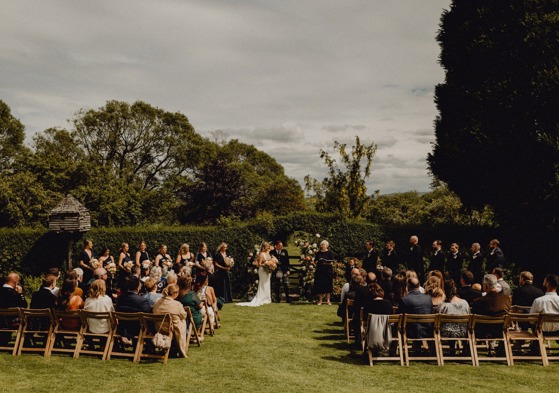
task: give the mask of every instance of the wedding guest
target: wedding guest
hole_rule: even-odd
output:
[[[67,274],[66,279],[76,280],[78,284],[75,289],[74,294],[81,297],[83,299],[85,299],[85,294],[87,293],[89,285],[86,282],[85,284],[79,279],[83,279],[83,270],[80,268],[76,268],[74,269],[70,269]],[[55,289],[53,292],[58,297],[60,289],[55,287]],[[81,277],[77,270],[79,270],[82,275]]]
[[[384,267],[381,273],[381,279],[379,284],[383,290],[384,294],[384,298],[392,302],[394,298],[393,283],[392,274],[393,274],[392,270],[388,267]]]
[[[74,293],[77,286],[77,280],[73,279],[66,279],[63,284],[61,289],[57,304],[57,308],[60,310],[66,311],[81,310],[84,306],[84,302],[82,298]],[[73,330],[79,330],[81,323],[78,318],[61,318],[61,324],[64,329]]]
[[[36,309],[55,308],[56,306],[57,296],[53,292],[56,285],[57,280],[56,276],[51,274],[47,274],[43,279],[41,288],[37,291],[33,293],[30,306],[31,309]]]
[[[471,246],[471,255],[469,259],[467,269],[472,272],[474,276],[474,280],[473,282],[477,283],[481,283],[483,280],[483,256],[481,253],[481,247],[479,243],[473,243]]]
[[[124,291],[125,289],[125,282],[127,278],[131,272],[131,268],[128,266],[132,259],[129,253],[129,247],[128,243],[122,243],[120,247],[118,264],[117,265],[119,270],[118,281],[119,290]]]
[[[157,282],[152,278],[150,277],[144,281],[144,287],[147,293],[146,293],[142,296],[148,300],[150,307],[151,308],[153,308],[154,303],[162,297],[162,293],[157,293]]]
[[[374,246],[373,242],[370,240],[364,243],[365,249],[366,249],[366,253],[363,259],[363,263],[362,267],[368,272],[377,272],[377,263],[379,255]]]
[[[341,291],[341,300],[340,304],[338,308],[337,315],[345,322],[346,313],[347,299],[355,300],[355,293],[357,289],[363,281],[363,280],[359,273],[359,269],[354,268],[351,273],[351,280],[343,285]],[[353,315],[353,307],[349,311],[349,316]]]
[[[504,255],[500,247],[500,243],[498,239],[492,239],[489,243],[489,248],[490,252],[487,256],[487,271],[492,272],[496,268],[503,268],[505,259]]]
[[[125,282],[124,290],[116,300],[115,310],[121,312],[137,313],[138,312],[151,313],[151,308],[147,299],[138,294],[142,288],[142,283],[138,276],[131,275]],[[124,342],[127,343],[131,343],[132,338],[138,335],[140,328],[139,323],[137,323],[126,321],[121,321],[118,326],[118,332],[125,337]]]
[[[361,342],[361,312],[356,312],[362,308],[363,308],[363,320],[367,322],[369,314],[373,314],[388,315],[393,314],[393,308],[392,303],[384,298],[385,294],[381,286],[375,282],[367,286],[367,294],[355,300],[355,311],[352,322],[355,334],[355,341],[357,346],[360,346]]]
[[[89,288],[88,298],[86,300],[83,309],[87,311],[98,312],[110,312],[114,311],[112,299],[106,295],[106,283],[103,279],[98,279],[93,281]],[[99,319],[89,318],[88,321],[89,331],[93,333],[108,333],[111,327],[108,319]]]
[[[173,336],[174,342],[176,345],[175,351],[178,351],[178,356],[183,358],[186,357],[186,339],[187,335],[186,320],[187,315],[183,305],[176,300],[180,290],[176,284],[169,284],[163,291],[161,299],[157,300],[153,307],[153,312],[156,314],[163,314],[168,313],[171,315]],[[157,329],[161,329],[162,333],[164,334],[169,332],[169,323],[157,327]]]
[[[192,288],[192,278],[189,276],[181,276],[178,281],[179,293],[177,300],[185,307],[189,307],[192,313],[193,318],[196,329],[199,329],[202,323],[203,317],[202,309],[204,308],[202,302],[196,293]]]
[[[47,274],[54,275],[56,278],[56,282],[55,287],[52,293],[56,296],[58,296],[60,288],[57,285],[59,279],[60,281],[61,276],[61,272],[59,268],[57,267],[53,267],[48,270]],[[81,268],[77,268],[73,270],[79,269],[79,272],[80,270],[82,277],[82,281],[83,279],[83,271]],[[80,285],[80,281],[78,281],[78,286]]]
[[[391,268],[393,272],[397,272],[399,268],[400,259],[400,255],[396,249],[396,243],[392,240],[390,240],[386,243],[385,248],[382,252],[381,257],[381,262],[383,266]]]
[[[79,266],[83,269],[84,273],[83,278],[84,282],[87,283],[93,278],[93,272],[94,268],[91,265],[91,260],[93,259],[93,255],[92,250],[93,244],[91,240],[88,239],[84,241],[84,246],[83,250],[79,256]]]
[[[232,296],[230,278],[230,258],[227,254],[227,244],[223,241],[218,247],[216,251],[216,256],[214,260],[215,275],[214,280],[214,289],[217,297],[223,298],[225,303],[233,301]]]
[[[429,270],[437,270],[443,272],[445,268],[446,264],[446,258],[442,249],[442,240],[435,240],[432,245],[432,249],[433,251],[430,260]]]
[[[501,292],[505,295],[509,296],[513,293],[512,292],[510,285],[503,279],[503,269],[499,268],[495,268],[493,269],[493,273],[497,278],[497,282],[501,289]]]
[[[17,273],[11,272],[7,276],[3,285],[0,289],[0,309],[17,307],[26,308],[27,306],[27,301],[23,294],[23,289],[19,284],[20,277]],[[13,328],[14,324],[18,324],[20,320],[6,317],[0,317],[0,346],[5,346],[11,338],[11,332],[1,332],[1,329]]]
[[[433,307],[431,296],[420,292],[419,287],[420,287],[418,277],[410,277],[407,281],[407,287],[408,293],[400,301],[398,309],[398,313],[419,314],[431,314]],[[413,323],[407,325],[407,335],[412,338],[420,338],[432,336],[433,328],[433,324],[429,323]],[[414,347],[415,349],[419,349],[418,347]]]
[[[458,297],[456,285],[454,284],[454,280],[448,279],[444,281],[445,291],[445,301],[434,307],[434,311],[441,314],[462,315],[470,314],[470,307],[467,301]],[[459,323],[443,323],[441,326],[441,333],[443,337],[454,337],[456,338],[467,337],[467,324]]]
[[[333,290],[333,263],[335,259],[334,254],[328,249],[329,245],[328,241],[324,240],[320,244],[320,250],[315,255],[314,259],[317,265],[314,280],[314,293],[318,295],[318,305],[322,305],[324,294],[328,305],[331,305],[330,296]]]
[[[394,278],[393,283],[393,289],[394,297],[392,302],[394,306],[398,306],[400,302],[400,301],[406,294],[406,278],[405,276],[401,274],[397,274]]]
[[[103,247],[102,252],[98,259],[102,266],[104,268],[108,271],[110,265],[116,263],[114,262],[114,258],[110,253],[110,249],[107,247]],[[114,286],[113,280],[113,276],[112,274],[107,276],[106,285],[106,292],[111,294]]]
[[[461,275],[461,287],[458,293],[459,297],[467,301],[470,306],[472,305],[474,300],[482,296],[482,292],[479,290],[473,288],[474,278],[474,274],[468,270],[464,270]]]
[[[447,259],[448,267],[447,271],[449,276],[455,283],[457,287],[460,285],[460,277],[462,269],[463,262],[463,258],[459,252],[459,245],[456,243],[452,243],[450,247],[450,254]]]
[[[212,287],[208,285],[208,277],[203,272],[199,272],[197,276],[194,286],[194,290],[198,296],[200,300],[208,305],[208,316],[211,324],[215,324],[215,312],[213,311],[217,309],[217,299],[214,291]],[[205,307],[202,311],[205,316]]]
[[[408,255],[407,264],[408,269],[413,270],[417,273],[418,277],[421,281],[425,278],[425,274],[423,258],[423,252],[420,246],[418,237],[414,235],[410,237],[409,242],[410,246]]]
[[[511,309],[511,301],[510,296],[506,295],[502,292],[497,292],[497,277],[492,274],[487,274],[484,278],[483,285],[483,289],[486,293],[486,295],[474,300],[472,308],[472,313],[477,314],[493,316],[501,316],[507,314]],[[476,337],[485,338],[500,337],[502,333],[503,325],[478,325],[476,328]]]
[[[546,294],[534,300],[529,313],[533,313],[540,314],[538,313],[551,314],[559,314],[559,297],[557,294],[557,289],[559,286],[559,277],[550,273],[544,280],[544,286]],[[559,324],[546,322],[544,323],[542,328],[544,335],[559,335]]]
[[[135,262],[136,266],[141,266],[144,261],[150,261],[149,254],[147,251],[147,244],[143,241],[142,240],[139,244],[138,249],[135,256]]]
[[[520,273],[519,284],[520,286],[513,291],[512,304],[518,306],[531,307],[535,299],[545,295],[544,294],[543,291],[539,288],[533,285],[533,276],[531,272],[528,271],[524,271]]]

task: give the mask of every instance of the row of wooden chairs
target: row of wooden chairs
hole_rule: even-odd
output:
[[[133,313],[115,312],[95,312],[82,310],[72,311],[64,311],[53,309],[34,309],[10,308],[0,310],[0,321],[4,321],[0,330],[0,350],[8,350],[15,356],[20,355],[24,352],[40,352],[47,358],[53,353],[71,353],[74,358],[79,358],[81,354],[99,355],[103,361],[115,357],[125,357],[137,362],[146,358],[162,359],[166,363],[171,349],[157,350],[151,342],[159,326],[163,325],[165,330],[160,333],[168,335],[171,341],[173,334],[170,314]],[[184,307],[187,314],[187,352],[191,341],[201,346],[200,334],[196,329],[190,307]],[[92,320],[105,321],[109,326],[109,331],[105,333],[92,333],[89,325]],[[137,331],[130,343],[129,337],[123,337],[121,328],[125,325],[132,326],[132,330]]]
[[[387,356],[382,356],[382,351],[375,355],[367,340],[369,327],[371,323],[372,313],[365,322],[362,317],[361,329],[363,349],[367,352],[370,366],[373,367],[374,361],[385,360],[399,361],[401,366],[409,366],[410,360],[435,360],[440,367],[444,365],[445,360],[462,361],[467,361],[478,367],[481,361],[504,361],[510,366],[514,365],[514,360],[540,360],[543,366],[547,366],[550,360],[559,360],[559,356],[551,352],[553,341],[559,340],[559,335],[547,335],[542,329],[543,323],[559,323],[559,314],[537,314],[511,313],[503,316],[489,316],[473,314],[465,315],[437,314],[395,314],[387,316],[387,322],[393,334],[391,348]],[[429,337],[413,338],[408,336],[408,326],[419,323],[432,325],[432,333]],[[442,326],[447,323],[459,324],[465,327],[465,337],[446,337],[442,332]],[[499,334],[493,334],[490,338],[476,335],[476,331],[490,327]],[[413,345],[417,349],[427,343],[429,349],[409,352]],[[501,345],[502,351],[495,352],[490,348],[496,343]],[[461,355],[456,355],[460,349]]]

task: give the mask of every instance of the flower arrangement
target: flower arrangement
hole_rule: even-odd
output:
[[[92,260],[91,258],[90,264],[94,270],[99,268],[103,267],[101,262],[98,259],[94,258]]]
[[[277,269],[278,264],[278,260],[274,257],[273,257],[269,260],[264,262],[264,263],[262,266],[262,267],[266,272],[271,273]]]
[[[134,262],[132,261],[128,261],[124,263],[123,266],[127,272],[130,272],[133,266],[134,266]]]
[[[105,267],[105,268],[110,275],[113,276],[116,274],[117,268],[116,264],[113,262],[109,262]]]
[[[259,245],[254,245],[254,248],[252,252],[248,253],[247,258],[247,264],[248,262],[247,271],[248,275],[249,283],[246,295],[248,301],[252,300],[256,294],[258,287],[259,282],[258,277],[258,270],[255,265],[256,261],[256,256],[259,252]]]
[[[233,267],[235,263],[235,262],[233,257],[228,256],[225,258],[225,262],[226,266],[231,267]]]
[[[163,259],[159,262],[161,262],[162,267],[169,269],[171,269],[173,266],[173,262],[171,260],[167,259]]]
[[[215,273],[214,272],[213,258],[209,257],[202,261],[202,265],[205,269],[207,271],[211,274]]]
[[[313,296],[314,276],[316,268],[316,265],[314,261],[314,255],[318,252],[319,248],[317,244],[308,239],[300,239],[295,240],[295,245],[299,247],[301,250],[300,262],[302,266],[302,272],[299,276],[299,285],[301,298],[304,298],[308,300],[312,300]],[[322,235],[318,234],[313,235],[316,239],[320,239]]]
[[[143,260],[141,266],[142,264],[142,269],[146,270],[150,270],[152,265],[152,262],[149,260]]]

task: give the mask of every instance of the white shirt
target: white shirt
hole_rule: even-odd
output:
[[[349,282],[346,282],[343,286],[341,290],[341,301],[343,302],[344,299],[348,292],[349,292],[350,286]]]
[[[85,302],[84,310],[96,312],[107,312],[114,311],[113,303],[110,297],[105,295],[97,298],[87,298]],[[110,329],[110,325],[108,320],[88,318],[89,331],[93,333],[107,333]]]
[[[559,314],[559,297],[556,292],[548,292],[543,296],[539,297],[535,299],[530,310],[530,314],[531,313]],[[555,323],[545,323],[543,326],[543,331],[559,331],[559,324]]]

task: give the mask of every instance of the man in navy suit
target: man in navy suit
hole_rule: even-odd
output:
[[[420,292],[420,283],[417,277],[410,277],[407,282],[408,294],[401,299],[399,304],[398,311],[401,315],[403,313],[412,314],[432,314],[433,306],[431,296]],[[423,324],[415,323],[407,325],[407,335],[412,338],[432,337],[433,332],[433,324]]]
[[[138,294],[142,287],[142,282],[137,276],[130,276],[125,283],[126,291],[117,298],[116,303],[115,310],[119,312],[137,313],[138,312],[151,313],[151,308],[148,299]],[[119,333],[131,340],[134,336],[138,335],[140,327],[138,323],[122,321],[119,325]]]

